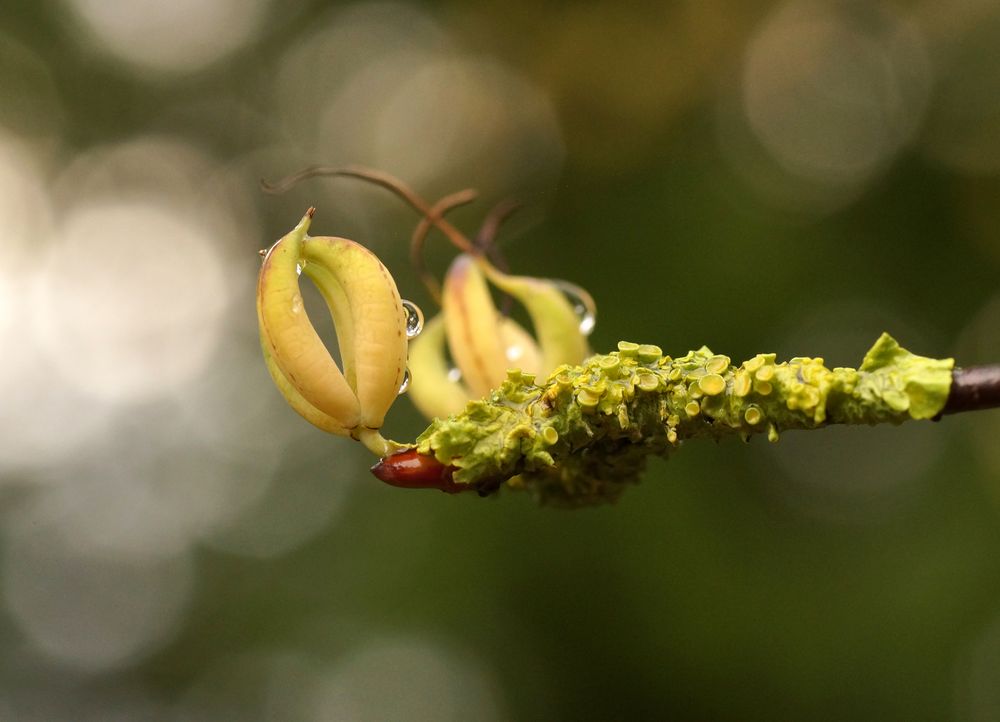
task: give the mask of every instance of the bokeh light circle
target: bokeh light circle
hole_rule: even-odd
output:
[[[199,70],[234,51],[252,39],[263,25],[269,5],[266,0],[173,0],[167,3],[156,0],[64,0],[64,4],[73,14],[91,42],[100,50],[145,70],[174,73],[186,73]]]
[[[992,0],[953,0],[947,3],[926,2],[921,4],[918,17],[932,43],[933,56],[938,70],[934,93],[922,139],[927,156],[954,172],[976,175],[1000,173],[1000,144],[995,140],[1000,134],[1000,65],[997,61],[996,49],[1000,43],[1000,5]]]
[[[270,649],[266,651],[224,656],[204,670],[189,688],[184,691],[170,718],[173,722],[273,722],[279,720],[293,720],[307,722],[311,721],[311,694],[322,666],[320,661],[298,652]]]
[[[192,563],[187,556],[136,561],[90,554],[70,544],[50,527],[23,528],[16,533],[8,534],[0,563],[1,593],[8,611],[20,629],[47,656],[71,666],[97,671],[116,668],[130,663],[159,647],[171,637],[187,606],[194,580]]]
[[[0,473],[0,479],[7,481],[13,476],[8,472],[54,464],[100,430],[105,414],[56,374],[40,348],[41,310],[43,291],[43,275],[40,262],[54,222],[52,200],[47,190],[47,166],[30,143],[15,135],[0,131],[0,218],[3,222],[4,261],[0,268],[0,346],[3,350],[3,372],[0,376],[0,425],[4,430],[4,441],[0,446]]]
[[[929,88],[929,63],[917,28],[892,13],[880,3],[852,10],[841,4],[816,0],[797,0],[783,6],[766,21],[748,46],[742,81],[744,109],[747,120],[759,140],[788,173],[805,179],[834,185],[861,184],[879,170],[916,131]]]
[[[411,6],[396,3],[366,2],[331,14],[321,30],[286,52],[275,78],[275,107],[301,156],[300,164],[322,163],[333,165],[360,164],[391,172],[428,196],[446,193],[473,182],[486,199],[549,187],[561,169],[564,153],[562,134],[551,99],[529,78],[495,59],[467,54],[456,48],[432,17]],[[381,200],[373,207],[371,190],[349,182],[321,184],[335,214],[338,208],[369,236],[375,226],[384,226],[385,209],[396,207]]]
[[[483,722],[504,719],[503,704],[494,681],[486,669],[476,659],[456,655],[448,650],[423,640],[377,638],[343,660],[318,682],[312,719],[317,721],[335,719],[341,722],[373,722],[392,719],[405,719],[411,722],[462,722],[473,719]]]
[[[171,207],[168,203],[107,201],[87,204],[68,213],[55,235],[45,263],[40,319],[48,358],[66,380],[80,390],[106,401],[133,401],[155,398],[186,382],[204,366],[215,344],[228,302],[223,261],[209,231],[187,215],[183,207]]]

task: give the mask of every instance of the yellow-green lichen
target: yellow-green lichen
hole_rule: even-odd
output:
[[[560,366],[544,381],[512,370],[503,385],[484,400],[471,402],[461,414],[434,422],[418,439],[418,450],[454,467],[454,481],[469,484],[486,494],[517,474],[517,484],[548,504],[579,505],[611,501],[639,477],[649,454],[665,455],[685,439],[764,434],[773,442],[785,429],[811,429],[832,423],[869,424],[931,418],[942,411],[951,385],[952,359],[937,360],[913,355],[884,333],[857,368],[827,368],[821,358],[798,357],[778,364],[774,354],[759,354],[738,366],[704,347],[673,360],[655,346],[621,342],[616,353],[594,356],[579,367]]]
[[[717,373],[709,373],[699,379],[698,384],[699,389],[706,395],[713,396],[720,394],[726,389],[726,382],[724,378]]]

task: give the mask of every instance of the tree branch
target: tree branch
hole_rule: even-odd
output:
[[[1000,364],[958,369],[954,369],[950,393],[941,414],[951,414],[968,411],[1000,408]]]
[[[436,488],[453,493],[467,489],[488,495],[502,486],[525,489],[543,503],[576,506],[614,501],[625,488],[639,479],[649,455],[669,456],[686,440],[736,436],[745,440],[762,433],[772,442],[789,429],[815,430],[831,424],[875,424],[939,418],[942,414],[1000,406],[1000,365],[955,371],[953,359],[936,359],[913,355],[885,333],[867,353],[858,368],[827,368],[821,358],[798,357],[779,363],[773,354],[760,354],[738,365],[704,347],[679,358],[664,356],[658,347],[621,342],[616,353],[594,356],[579,366],[561,366],[543,381],[514,370],[488,398],[471,402],[462,413],[434,421],[405,455],[384,457],[372,470],[379,479],[398,486]]]

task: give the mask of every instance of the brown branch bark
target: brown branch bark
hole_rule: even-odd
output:
[[[956,368],[953,372],[953,382],[942,415],[962,412],[995,408],[1000,408],[1000,364],[966,368]]]

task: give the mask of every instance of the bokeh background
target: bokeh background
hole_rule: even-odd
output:
[[[542,509],[514,493],[492,501],[388,488],[369,477],[366,451],[310,427],[283,404],[258,357],[253,297],[258,251],[283,234],[311,203],[319,208],[313,231],[363,240],[391,267],[404,295],[435,311],[408,264],[406,242],[417,217],[387,192],[348,180],[313,180],[278,198],[261,194],[257,184],[312,163],[362,163],[398,174],[430,199],[470,185],[483,199],[454,217],[471,233],[493,202],[515,196],[526,205],[500,234],[512,269],[570,279],[590,289],[600,305],[594,348],[609,349],[620,339],[656,343],[674,355],[704,344],[737,358],[761,351],[824,356],[830,364],[854,364],[883,329],[920,354],[954,355],[964,364],[1000,360],[1000,4],[996,0],[584,2],[278,2],[274,0],[45,0],[0,3],[0,720],[553,720],[1000,719],[1000,416],[996,411],[899,428],[834,429],[751,443],[690,444],[668,462],[654,461],[643,482],[613,507],[570,512]],[[411,439],[424,425],[404,397],[391,413],[389,434]],[[429,258],[441,270],[451,251],[437,238]]]

